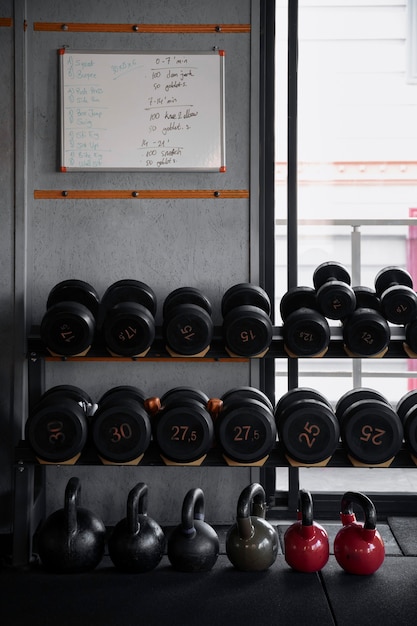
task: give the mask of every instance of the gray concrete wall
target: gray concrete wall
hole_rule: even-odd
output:
[[[2,266],[0,335],[9,346],[16,331],[16,354],[12,363],[12,348],[1,361],[2,370],[0,433],[7,432],[14,409],[10,406],[11,370],[15,365],[15,407],[21,408],[23,424],[27,407],[24,343],[29,328],[41,321],[49,291],[57,282],[70,278],[86,280],[102,295],[107,287],[120,278],[135,278],[151,285],[158,299],[157,323],[161,323],[162,302],[172,289],[186,285],[200,287],[212,301],[215,324],[220,323],[220,296],[234,283],[258,279],[256,201],[247,199],[167,200],[34,200],[34,190],[91,189],[250,189],[256,199],[257,159],[251,161],[252,135],[256,136],[257,112],[256,106],[257,66],[259,45],[258,2],[249,0],[178,0],[174,2],[159,0],[106,0],[74,1],[52,0],[15,0],[15,12],[27,20],[27,30],[16,34],[17,45],[26,53],[26,66],[15,68],[18,76],[22,73],[26,92],[26,109],[18,112],[17,154],[27,167],[17,167],[16,185],[21,191],[23,206],[15,207],[19,221],[18,242],[28,238],[24,249],[16,249],[14,261],[17,273],[15,290],[19,308],[13,325],[13,103],[11,89],[0,91],[1,118],[8,120],[2,133],[7,147],[1,151],[1,158]],[[217,46],[226,51],[226,173],[188,172],[59,172],[59,141],[60,137],[58,47],[93,50],[205,51]],[[206,493],[206,518],[213,523],[227,523],[233,519],[240,490],[258,474],[249,468],[47,467],[47,513],[62,506],[64,486],[71,475],[78,475],[82,481],[83,503],[110,523],[124,516],[127,492],[139,479],[149,484],[149,513],[163,524],[178,522],[183,497],[189,488],[200,485]],[[178,385],[192,385],[216,397],[234,386],[257,383],[257,366],[239,363],[108,362],[46,363],[46,389],[57,384],[78,384],[97,400],[104,391],[118,384],[137,385],[150,395],[159,395]],[[173,34],[41,32],[33,29],[34,22],[252,24],[251,33]],[[4,84],[13,85],[13,32],[22,25],[15,23],[14,28],[2,29],[0,44],[5,61],[0,69]],[[1,457],[0,494],[11,495],[11,450]],[[2,0],[3,14],[14,9]],[[22,428],[17,419],[15,432]]]

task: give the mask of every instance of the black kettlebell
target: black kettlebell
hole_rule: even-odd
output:
[[[159,524],[147,515],[148,486],[144,483],[139,483],[128,493],[127,508],[127,516],[117,523],[108,541],[109,555],[115,567],[122,571],[133,573],[147,572],[155,568],[162,559],[166,545],[165,536]]]
[[[76,477],[72,477],[67,484],[65,492],[65,506],[51,514],[46,520],[40,529],[37,541],[37,548],[42,565],[47,569],[56,573],[81,573],[94,569],[100,562],[104,554],[106,529],[102,520],[86,509],[78,506],[81,489],[80,480]]]
[[[265,520],[266,505],[265,500],[265,491],[259,483],[252,483],[241,492],[237,506],[237,516],[236,523],[228,530],[226,538],[226,553],[231,563],[238,569],[242,571],[262,571],[267,569],[275,562],[278,551],[278,534],[271,524]]]
[[[204,511],[205,507],[204,494],[202,488],[195,488],[188,491],[184,499],[182,509],[182,522],[171,533],[168,539],[168,557],[174,569],[184,572],[203,572],[208,571],[214,566],[219,554],[219,539],[215,530],[204,521]]]

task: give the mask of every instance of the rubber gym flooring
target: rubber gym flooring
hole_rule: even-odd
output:
[[[331,555],[329,561],[320,573],[304,574],[291,570],[286,563],[282,551],[282,538],[286,528],[285,523],[279,522],[280,552],[274,564],[265,572],[240,572],[231,565],[225,553],[225,528],[217,528],[222,552],[212,570],[201,574],[175,572],[165,555],[157,568],[147,573],[131,575],[117,572],[107,555],[95,570],[84,574],[54,575],[47,573],[38,563],[25,568],[13,568],[5,564],[0,570],[0,626],[38,625],[49,626],[162,626],[236,626],[263,625],[296,626],[377,626],[414,626],[417,622],[417,518],[393,518],[377,526],[385,542],[386,556],[380,570],[369,576],[357,576],[345,573]],[[329,534],[331,551],[340,523],[324,522],[324,526]]]

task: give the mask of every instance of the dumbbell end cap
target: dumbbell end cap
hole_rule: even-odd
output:
[[[301,356],[307,356],[313,358],[319,358],[324,357],[328,350],[328,346],[327,346],[322,350],[316,353],[311,353],[307,355],[303,354],[303,355],[293,353],[288,347],[288,346],[284,345],[284,349],[287,355],[291,358],[298,358]]]
[[[267,348],[263,351],[259,353],[253,354],[252,353],[248,354],[240,354],[231,350],[226,346],[225,349],[231,358],[262,358],[268,353],[269,349],[269,347]]]
[[[292,467],[323,467],[327,466],[332,457],[333,456],[330,456],[323,460],[319,462],[315,463],[303,463],[296,460],[290,457],[289,455],[285,454],[285,456]]]
[[[46,465],[53,465],[57,466],[66,465],[74,465],[79,459],[81,455],[81,453],[77,453],[77,454],[69,459],[68,459],[61,461],[52,461],[41,458],[37,456],[36,457],[37,461],[41,464]]]
[[[390,467],[395,457],[393,457],[381,463],[374,463],[376,464],[369,463],[365,463],[358,460],[349,454],[348,453],[348,457],[353,466],[358,467],[366,468],[370,468],[375,467],[373,468],[382,467]]]
[[[380,358],[384,357],[388,350],[388,346],[379,352],[375,353],[363,354],[364,353],[354,352],[349,348],[345,345],[344,346],[344,350],[349,357],[354,358],[360,357],[361,358]]]
[[[210,345],[201,351],[197,353],[187,354],[183,353],[179,353],[170,348],[167,344],[165,347],[166,351],[170,354],[171,357],[178,358],[201,358],[206,356],[209,351],[211,346]]]
[[[235,467],[258,467],[263,466],[269,457],[269,455],[267,455],[261,459],[258,460],[253,462],[239,462],[232,459],[226,455],[222,454],[224,455],[222,455],[228,466]]]
[[[207,455],[206,454],[193,461],[185,462],[177,462],[170,459],[161,454],[160,455],[160,456],[166,466],[200,466],[203,462],[205,459]]]
[[[136,457],[136,458],[126,462],[115,462],[107,459],[99,455],[99,458],[103,465],[108,465],[108,466],[112,465],[119,466],[135,466],[139,464],[142,460],[144,456],[144,454],[139,455],[141,456]]]

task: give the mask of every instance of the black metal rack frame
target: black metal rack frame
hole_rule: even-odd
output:
[[[275,289],[274,256],[275,237],[274,174],[275,147],[274,143],[275,75],[275,0],[262,0],[261,6],[260,76],[261,80],[260,115],[260,146],[259,251],[260,283],[270,296],[273,304]],[[15,451],[15,482],[13,560],[14,565],[26,565],[32,553],[32,540],[38,526],[44,515],[45,505],[44,481],[45,477],[45,466],[38,463],[25,442],[20,442]],[[289,0],[288,7],[288,195],[287,217],[288,237],[288,289],[297,285],[297,70],[298,38],[298,0]],[[278,441],[264,465],[260,469],[260,479],[265,488],[270,506],[268,514],[270,518],[283,519],[293,516],[298,504],[299,468],[290,466]],[[288,389],[298,386],[298,359],[289,357],[285,350],[281,327],[274,326],[272,341],[267,355],[258,360],[260,371],[260,388],[272,399],[275,394],[275,371],[274,360],[285,358],[288,362]],[[27,361],[28,365],[29,407],[39,398],[44,389],[46,361],[73,361],[75,357],[63,358],[50,355],[40,340],[38,329],[34,328],[28,339]],[[164,346],[161,328],[157,328],[155,341],[146,357],[131,358],[110,356],[101,342],[95,343],[87,355],[77,359],[85,362],[92,360],[125,361],[168,360],[173,362],[177,359],[169,355]],[[374,494],[373,498],[380,517],[386,517],[394,512],[398,515],[409,515],[413,510],[414,497],[409,494]],[[206,356],[192,359],[199,362],[249,360],[244,357],[230,357],[223,344],[221,328],[216,326],[210,350]],[[331,493],[314,493],[315,513],[318,518],[334,518],[341,494]],[[404,329],[392,327],[390,344],[384,358],[409,358],[404,346]],[[322,358],[351,358],[344,350],[341,326],[332,326],[329,349]],[[275,467],[289,467],[289,488],[287,492],[276,491]],[[326,467],[352,467],[344,449],[340,445]],[[416,467],[405,446],[395,458],[391,467]],[[165,465],[152,443],[140,465]],[[202,463],[207,466],[228,466],[220,452],[213,450]],[[100,461],[92,450],[85,450],[78,463],[99,465]]]

